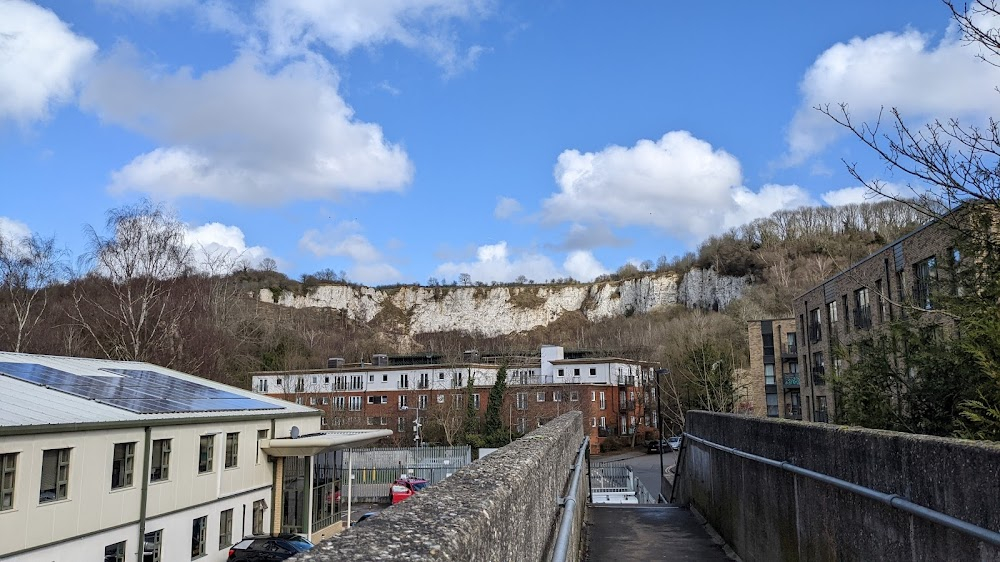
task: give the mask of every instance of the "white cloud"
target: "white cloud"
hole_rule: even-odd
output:
[[[508,197],[502,196],[497,198],[497,203],[494,212],[494,216],[499,219],[507,219],[519,213],[522,209],[521,204],[515,199]]]
[[[755,217],[762,216],[788,205],[801,205],[809,198],[798,186],[766,186],[756,193],[743,186],[740,163],[735,157],[684,131],[673,131],[656,141],[640,140],[633,147],[611,146],[599,152],[581,153],[576,150],[566,150],[559,156],[555,169],[555,179],[561,190],[543,203],[543,217],[549,221],[571,221],[583,224],[609,223],[615,226],[651,226],[677,236],[695,240]]]
[[[579,250],[570,253],[564,262],[563,267],[569,276],[579,281],[591,281],[597,276],[605,274],[609,272],[590,252]]]
[[[243,264],[253,267],[257,267],[264,258],[272,257],[269,250],[261,246],[247,246],[244,233],[239,227],[215,222],[195,227],[186,227],[184,233],[185,243],[192,247],[197,269],[209,273],[226,273]]]
[[[449,75],[472,67],[483,50],[479,45],[461,49],[452,26],[453,22],[476,21],[488,14],[493,6],[491,0],[380,0],[376,2],[362,2],[351,0],[334,0],[323,2],[307,0],[269,0],[257,10],[258,24],[265,28],[266,48],[269,55],[280,59],[298,56],[320,44],[344,54],[361,47],[398,43],[406,47],[423,51],[432,56]]]
[[[25,223],[6,217],[0,216],[0,240],[4,243],[9,243],[19,245],[21,241],[33,234],[30,229]]]
[[[317,257],[340,257],[350,259],[351,265],[346,268],[348,279],[365,284],[381,284],[400,281],[402,276],[396,268],[386,262],[381,252],[361,233],[361,225],[354,221],[344,221],[333,227],[322,230],[312,229],[305,232],[299,242],[299,247],[303,250],[311,253]]]
[[[820,199],[828,205],[833,206],[874,202],[887,199],[884,195],[875,192],[864,186],[855,186],[826,192],[820,195]],[[911,197],[917,195],[911,190],[904,186],[887,182],[879,181],[879,189],[885,194],[894,198],[907,196],[908,193]]]
[[[583,281],[588,281],[599,275],[607,272],[606,268],[596,260],[590,252],[582,251],[570,252],[560,270],[549,257],[532,250],[511,252],[505,240],[495,244],[478,246],[475,261],[443,263],[436,268],[434,275],[447,280],[456,280],[463,273],[468,273],[474,282],[512,282],[522,275],[537,282],[568,277]]]
[[[621,238],[610,228],[604,223],[594,223],[586,225],[574,223],[570,226],[565,238],[561,243],[550,246],[556,250],[588,250],[599,247],[619,247],[628,246],[632,241]]]
[[[337,91],[337,74],[322,58],[313,56],[286,65],[274,73],[266,72],[252,55],[244,54],[228,66],[196,76],[186,67],[168,75],[142,71],[131,48],[124,46],[98,65],[82,95],[82,106],[93,110],[103,119],[143,134],[164,145],[140,156],[112,174],[112,192],[138,191],[162,198],[189,196],[256,204],[266,204],[297,199],[335,199],[344,191],[370,192],[402,189],[412,178],[413,166],[402,147],[385,141],[380,126],[359,121]]]
[[[98,49],[91,40],[77,35],[51,11],[21,0],[0,0],[0,102],[0,121],[8,118],[23,124],[47,117],[51,106],[69,101],[74,95],[76,82],[81,71]]]
[[[966,44],[953,25],[938,44],[931,44],[930,36],[911,29],[900,33],[887,32],[834,45],[821,54],[807,71],[800,85],[802,101],[790,125],[788,136],[789,149],[788,162],[794,164],[819,151],[847,131],[813,108],[829,104],[836,110],[837,104],[846,103],[855,122],[874,122],[882,108],[895,107],[911,119],[969,117],[978,120],[995,114],[998,98],[994,88],[1000,81],[1000,69],[975,58],[980,50]]]

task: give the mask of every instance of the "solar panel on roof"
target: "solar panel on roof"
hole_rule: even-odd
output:
[[[140,414],[281,409],[278,406],[221,389],[147,370],[115,369],[101,369],[110,376],[92,376],[75,374],[35,363],[0,362],[0,374],[72,395],[96,401],[110,406]]]

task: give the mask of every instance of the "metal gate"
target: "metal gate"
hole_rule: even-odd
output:
[[[388,502],[390,485],[403,474],[426,479],[432,485],[451,475],[458,469],[471,463],[471,446],[447,447],[378,448],[350,449],[345,451],[341,467],[342,473],[340,480],[342,484],[343,501],[347,500],[347,485],[349,474],[354,476],[351,488],[352,502]]]

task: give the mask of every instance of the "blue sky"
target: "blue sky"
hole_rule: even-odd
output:
[[[858,161],[871,177],[895,181],[861,146],[811,107],[847,101],[858,119],[874,119],[881,107],[898,107],[915,120],[954,116],[976,123],[995,113],[1000,70],[980,62],[956,34],[944,4],[909,0],[816,2],[778,1],[751,3],[439,0],[267,0],[255,3],[220,0],[0,0],[0,235],[15,237],[31,232],[55,237],[75,255],[83,251],[83,226],[101,227],[107,210],[147,197],[176,211],[199,254],[227,254],[255,264],[269,256],[291,277],[330,268],[366,285],[453,279],[466,272],[476,281],[511,281],[520,275],[538,281],[569,276],[585,281],[629,262],[684,254],[708,236],[782,208],[866,200],[840,160]]]

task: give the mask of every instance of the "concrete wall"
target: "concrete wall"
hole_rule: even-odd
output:
[[[899,510],[819,482],[695,443],[686,439],[678,477],[678,499],[696,508],[745,561],[809,560],[820,561],[1000,560],[1000,549]],[[685,429],[689,434],[747,452],[792,464],[890,494],[894,493],[916,503],[991,530],[1000,530],[1000,444],[969,441],[829,425],[689,411]]]
[[[377,516],[322,543],[313,550],[293,559],[299,561],[440,560],[524,561],[545,560],[554,545],[560,511],[558,500],[564,493],[583,434],[580,412],[569,412],[492,454],[461,469],[449,478],[402,502],[383,511]],[[586,474],[581,479],[577,533],[571,544],[578,547],[586,500]],[[579,558],[579,553],[571,549],[571,559]]]

